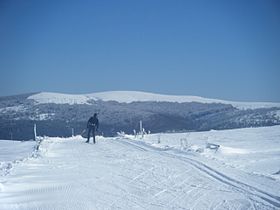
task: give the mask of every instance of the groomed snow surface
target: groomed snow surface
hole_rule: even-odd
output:
[[[20,158],[11,151],[17,150],[20,155],[21,161],[14,162],[7,174],[0,177],[0,210],[65,209],[192,209],[198,210],[215,209],[280,209],[280,181],[278,172],[280,168],[280,126],[273,127],[192,133],[170,134],[157,134],[147,135],[143,138],[124,135],[120,137],[110,138],[97,137],[97,144],[86,144],[82,137],[62,138],[45,138],[41,143],[37,156],[30,157],[32,150],[29,142],[16,142],[0,141],[0,157],[2,162],[11,161],[11,157]],[[205,148],[206,143],[217,144],[221,147],[216,150]],[[25,151],[30,147],[29,154]],[[28,157],[22,160],[24,154]]]
[[[28,99],[34,100],[38,103],[45,103],[68,104],[89,104],[91,100],[95,101],[99,100],[106,101],[116,101],[121,103],[142,102],[152,101],[161,102],[176,102],[181,103],[188,102],[211,103],[217,103],[230,104],[239,109],[252,109],[261,108],[280,107],[280,103],[258,102],[235,102],[215,99],[211,99],[195,96],[171,95],[165,95],[145,92],[135,91],[106,91],[108,92],[103,92],[88,94],[67,94],[47,92],[43,92],[29,96]]]

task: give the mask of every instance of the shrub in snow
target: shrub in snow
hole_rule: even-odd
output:
[[[161,142],[161,134],[158,134],[158,136],[157,143],[160,144]]]
[[[124,131],[119,131],[121,132],[117,132],[117,136],[120,137],[125,137],[126,135]]]
[[[186,138],[181,138],[180,141],[181,149],[184,150],[188,149],[188,142]]]

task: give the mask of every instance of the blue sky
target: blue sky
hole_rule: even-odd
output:
[[[280,102],[280,3],[276,0],[245,0],[229,1],[225,0],[217,1],[185,0],[167,1],[161,0],[121,1],[76,1],[44,0],[40,1],[0,0],[0,95],[8,95],[41,91],[51,91],[69,93],[87,93],[111,90],[139,90],[160,93],[184,95],[197,95],[206,97],[244,101],[273,101]]]

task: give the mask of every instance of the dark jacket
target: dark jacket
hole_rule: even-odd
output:
[[[90,117],[90,119],[89,119],[87,124],[87,128],[95,128],[97,130],[99,126],[99,121],[97,117]]]

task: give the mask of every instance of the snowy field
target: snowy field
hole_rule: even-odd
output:
[[[276,126],[272,127],[251,128],[217,131],[213,130],[209,132],[195,132],[180,134],[157,134],[145,136],[144,141],[156,147],[181,149],[187,151],[195,151],[199,153],[203,156],[218,161],[220,164],[239,169],[247,172],[271,177],[276,179],[280,177],[280,126]],[[207,143],[220,145],[218,150],[206,148]],[[157,143],[160,139],[160,144]]]
[[[0,210],[65,209],[200,209],[280,209],[280,126],[273,127],[241,129],[233,130],[172,134],[157,134],[147,135],[143,138],[125,135],[121,137],[109,138],[98,137],[96,145],[84,143],[85,139],[79,136],[70,138],[45,138],[42,142],[38,152],[34,155],[35,142],[16,142],[0,141],[0,163],[10,162],[11,166],[0,178]],[[214,143],[221,146],[217,149],[210,149],[205,146],[214,147]]]

